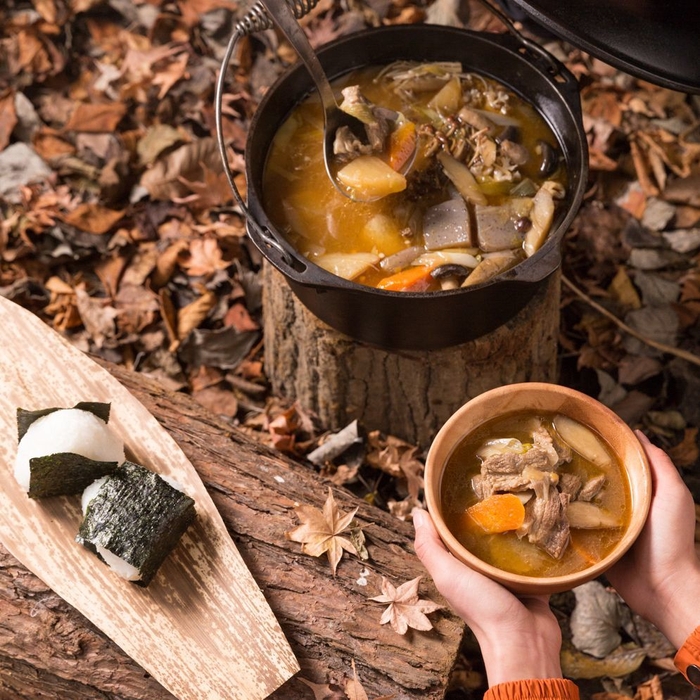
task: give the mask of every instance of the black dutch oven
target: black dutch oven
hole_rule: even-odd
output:
[[[265,258],[282,273],[296,296],[314,315],[332,327],[362,342],[393,350],[404,349],[432,350],[463,343],[495,330],[523,309],[561,262],[561,239],[575,216],[583,196],[587,178],[587,144],[582,124],[578,84],[566,68],[545,52],[509,34],[493,34],[433,25],[400,25],[363,31],[329,44],[317,53],[328,76],[334,78],[361,66],[388,64],[395,60],[432,61],[461,61],[463,69],[494,78],[533,104],[548,123],[559,142],[568,173],[567,194],[559,209],[545,244],[534,255],[508,271],[480,285],[451,291],[416,293],[383,291],[342,279],[313,264],[295,250],[270,221],[263,206],[263,173],[271,141],[289,112],[314,87],[304,65],[295,65],[270,88],[253,117],[246,146],[248,233]]]

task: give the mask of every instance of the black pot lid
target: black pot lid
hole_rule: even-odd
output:
[[[503,4],[515,4],[537,23],[553,33],[602,60],[628,73],[666,87],[684,92],[700,93],[700,1],[692,0],[507,0]]]

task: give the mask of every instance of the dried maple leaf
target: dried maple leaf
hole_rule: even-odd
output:
[[[344,531],[348,530],[358,509],[345,514],[340,513],[334,498],[332,491],[329,486],[328,496],[322,511],[312,506],[302,504],[294,509],[302,524],[285,534],[285,538],[302,544],[302,552],[317,557],[326,553],[334,575],[344,550],[357,555],[357,550],[354,544],[347,538],[341,536]]]
[[[192,276],[212,276],[216,271],[226,269],[230,263],[225,261],[217,239],[209,237],[202,239],[196,239],[191,242],[189,249],[190,257],[183,261],[179,264]]]
[[[382,595],[371,598],[374,602],[389,603],[380,620],[380,624],[390,623],[392,627],[397,633],[402,635],[406,633],[409,627],[423,631],[432,630],[432,624],[426,615],[443,607],[431,600],[420,600],[418,593],[418,587],[422,578],[420,576],[402,584],[397,588],[386,578],[382,577]]]

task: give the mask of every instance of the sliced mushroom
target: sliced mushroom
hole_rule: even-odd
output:
[[[553,185],[557,184],[547,180],[539,189],[533,199],[533,204],[530,218],[532,225],[526,234],[523,246],[525,252],[528,257],[532,256],[543,244],[550,230],[553,219],[555,208],[553,194]]]
[[[470,269],[458,264],[444,264],[433,269],[430,274],[435,279],[439,282],[442,290],[445,291],[459,288],[463,280],[468,276]]]
[[[541,156],[541,160],[538,171],[540,176],[546,178],[551,176],[557,169],[559,165],[559,152],[548,142],[541,139],[537,142],[535,151]]]
[[[619,516],[592,503],[580,501],[574,501],[567,504],[566,513],[570,527],[574,529],[592,529],[615,528],[620,527],[623,525]]]
[[[579,422],[567,416],[561,414],[556,416],[553,422],[555,429],[562,440],[585,459],[604,469],[611,464],[611,457],[603,442],[591,429]]]
[[[463,107],[458,114],[459,119],[464,123],[479,131],[485,130],[489,133],[493,133],[497,130],[495,122],[488,116],[484,113],[468,107]]]
[[[379,264],[383,271],[390,273],[397,271],[409,265],[424,252],[423,246],[412,246],[393,254],[381,260]]]
[[[479,264],[479,260],[475,256],[476,250],[472,248],[456,248],[424,253],[414,260],[412,264],[417,265],[428,265],[432,267],[448,265],[457,265],[471,270]]]
[[[445,152],[441,150],[437,157],[445,173],[464,199],[474,204],[479,204],[483,205],[487,204],[487,200],[486,196],[481,189],[474,176],[466,165]]]
[[[521,258],[516,251],[512,250],[493,254],[488,257],[484,257],[477,267],[476,267],[462,284],[463,288],[484,282],[493,277],[504,272],[519,262]]]

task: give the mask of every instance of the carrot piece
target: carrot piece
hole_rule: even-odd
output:
[[[406,121],[402,123],[390,134],[388,152],[388,161],[390,166],[396,171],[400,171],[414,151],[416,143],[416,128],[414,122]]]
[[[525,517],[525,508],[520,499],[515,494],[493,494],[466,509],[469,515],[484,531],[490,534],[515,530],[523,524]]]
[[[377,288],[389,291],[410,291],[417,292],[426,291],[429,287],[432,281],[430,274],[432,267],[421,265],[419,266],[409,267],[381,280],[377,285]]]

